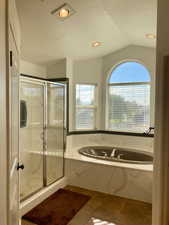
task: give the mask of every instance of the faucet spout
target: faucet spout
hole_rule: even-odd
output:
[[[115,157],[115,156],[117,149],[115,148],[112,150],[111,157]]]

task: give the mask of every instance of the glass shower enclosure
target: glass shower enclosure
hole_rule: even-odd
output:
[[[45,187],[55,182],[64,176],[64,162],[65,134],[66,124],[65,120],[66,98],[66,88],[65,84],[46,81],[38,79],[27,78],[21,76],[20,83],[20,161],[23,165],[24,169],[20,171],[20,198],[23,200],[29,197]]]

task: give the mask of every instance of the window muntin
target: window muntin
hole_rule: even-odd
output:
[[[76,130],[94,130],[96,127],[96,85],[90,84],[77,84],[76,87],[76,111],[75,126]]]
[[[134,132],[143,133],[146,129],[150,127],[150,76],[148,70],[142,65],[138,63],[132,62],[127,62],[122,64],[121,64],[112,71],[111,76],[109,80],[108,93],[108,117],[107,126],[108,130],[123,132]],[[133,72],[132,69],[132,64],[133,66]],[[133,75],[136,74],[136,76]]]

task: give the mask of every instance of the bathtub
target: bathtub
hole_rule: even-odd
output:
[[[71,185],[83,188],[108,194],[141,201],[151,203],[152,201],[152,194],[153,172],[153,153],[144,150],[129,148],[122,147],[100,146],[95,145],[91,146],[77,146],[71,149],[71,151],[67,151],[65,162],[65,174],[68,180],[68,184]]]
[[[105,146],[109,147],[110,151],[112,147],[133,151],[139,153],[146,153],[153,157],[153,149],[154,143],[153,138],[131,136],[125,135],[101,134],[85,134],[81,135],[71,135],[67,137],[67,148],[65,154],[65,175],[69,183],[67,184],[83,188],[108,194],[122,197],[146,202],[151,203],[152,201],[153,170],[153,164],[152,162],[148,164],[141,162],[143,163],[124,162],[116,160],[107,160],[106,152],[102,154],[104,154],[102,158],[98,158],[91,156],[90,157],[81,153],[80,154],[80,150],[92,146],[92,148],[99,146],[105,150]],[[122,155],[119,157],[122,159]]]
[[[89,147],[84,147],[78,150],[79,153],[85,156],[103,160],[119,162],[124,163],[144,164],[152,164],[153,162],[153,155],[154,154],[143,151],[124,148],[115,147],[97,146],[87,146]]]

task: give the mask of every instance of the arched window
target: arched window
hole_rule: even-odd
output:
[[[120,64],[114,69],[112,71],[109,78],[108,83],[108,105],[107,128],[110,130],[122,132],[134,132],[143,133],[146,129],[150,127],[150,75],[147,69],[141,64],[137,62],[125,62]]]

